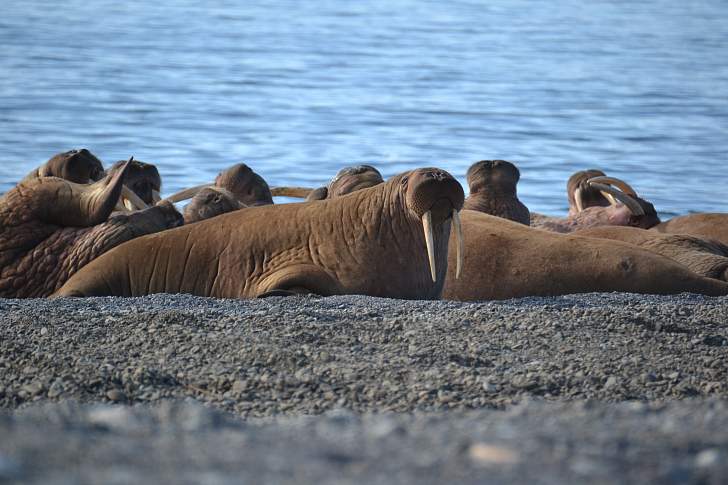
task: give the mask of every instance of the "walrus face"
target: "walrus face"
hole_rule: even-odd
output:
[[[240,163],[220,173],[215,180],[215,186],[225,189],[231,193],[240,202],[246,206],[268,205],[273,203],[271,191],[264,179],[245,164]]]
[[[405,195],[405,203],[410,212],[422,223],[430,266],[432,281],[437,282],[437,271],[435,265],[435,231],[440,232],[445,223],[452,219],[456,233],[457,243],[457,266],[456,275],[459,276],[462,265],[462,235],[459,214],[464,202],[464,193],[462,187],[450,174],[443,170],[435,168],[416,169],[400,177],[400,183]]]
[[[99,159],[86,149],[82,149],[78,150],[74,149],[69,151],[57,154],[47,161],[38,171],[38,176],[45,177],[51,176],[61,178],[79,184],[85,184],[97,181],[101,179],[104,173],[102,163]]]
[[[157,168],[155,165],[132,159],[127,168],[124,185],[133,191],[145,204],[150,205],[156,204],[160,200],[161,184],[161,178]],[[121,168],[127,162],[123,160],[116,162],[108,171],[109,174],[113,174]],[[127,208],[133,209],[131,206]]]
[[[588,181],[593,178],[607,176],[603,171],[594,169],[575,172],[567,181],[567,196],[569,204],[569,214],[572,215],[589,207],[610,207],[610,199],[604,196],[600,191],[589,185]]]
[[[466,176],[471,195],[484,191],[493,191],[501,193],[512,194],[516,194],[516,186],[520,179],[520,173],[517,167],[513,163],[503,160],[485,160],[474,163],[468,170]]]
[[[245,207],[245,205],[238,201],[234,195],[229,191],[225,189],[217,187],[209,187],[202,190],[192,198],[190,202],[184,209],[184,220],[185,224],[194,223]]]

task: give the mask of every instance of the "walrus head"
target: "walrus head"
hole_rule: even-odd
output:
[[[661,223],[653,204],[638,196],[637,192],[628,184],[620,179],[604,176],[598,176],[588,179],[586,183],[590,190],[598,190],[603,197],[609,201],[610,205],[606,208],[597,206],[588,207],[576,213],[574,217],[586,220],[593,218],[601,220],[607,218],[601,222],[610,225],[629,226],[647,229]]]
[[[600,191],[592,187],[588,183],[589,179],[606,175],[603,171],[596,169],[590,169],[576,172],[567,180],[567,196],[569,204],[569,214],[574,214],[592,206],[607,207],[610,205],[610,200],[605,197]]]
[[[29,177],[56,177],[64,179],[77,184],[85,184],[99,180],[104,176],[102,162],[88,150],[84,148],[66,151],[55,155],[51,158],[43,165],[31,174]]]
[[[313,190],[305,200],[322,200],[328,198],[337,197],[343,195],[362,189],[374,186],[384,182],[381,174],[377,169],[370,165],[359,165],[342,168],[332,179],[327,186]]]
[[[145,205],[153,205],[160,201],[160,196],[162,181],[158,170],[155,165],[132,159],[127,168],[124,180],[124,185],[134,192]],[[128,162],[124,160],[119,160],[107,172],[107,174],[113,174]],[[129,202],[125,200],[124,203],[129,210],[140,209]]]
[[[183,215],[185,224],[194,223],[245,207],[231,192],[223,188],[217,187],[209,187],[203,189],[192,198],[190,202],[184,209]]]
[[[530,213],[527,207],[517,198],[517,185],[520,179],[520,173],[518,169],[513,163],[503,160],[485,160],[474,163],[468,170],[466,175],[470,193],[465,202],[464,209],[474,210],[528,225],[530,224]]]
[[[239,163],[222,172],[216,177],[215,186],[225,189],[235,197],[238,201],[246,206],[253,206],[273,204],[271,191],[265,180],[244,163]]]
[[[458,278],[462,268],[463,248],[462,232],[459,215],[464,203],[464,193],[461,185],[446,171],[435,168],[425,168],[412,171],[400,176],[399,182],[405,195],[405,203],[410,212],[421,221],[424,233],[427,253],[433,282],[438,282],[438,273],[435,261],[435,244],[441,241],[435,241],[434,234],[451,219],[456,232],[457,250],[457,265],[456,274]]]
[[[520,172],[516,166],[512,163],[504,160],[483,160],[473,164],[468,170],[466,176],[471,195],[483,192],[496,192],[511,195],[516,195],[516,188],[520,178]]]

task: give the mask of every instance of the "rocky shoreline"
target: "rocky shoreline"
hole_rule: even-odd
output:
[[[378,445],[367,442],[368,430],[392,419],[403,431],[392,442],[394,452],[347,461],[346,467],[364,472],[349,475],[349,481],[382,482],[422,481],[411,446],[425,455],[439,455],[437,469],[446,475],[425,473],[430,483],[449,479],[473,481],[495,466],[499,480],[552,483],[574,479],[606,480],[623,467],[626,480],[701,481],[725,478],[728,467],[721,454],[728,444],[728,388],[728,299],[685,295],[665,297],[621,294],[592,294],[483,303],[400,301],[356,296],[275,298],[249,301],[229,301],[181,296],[159,295],[134,299],[105,298],[82,300],[0,300],[0,407],[5,408],[0,430],[0,460],[0,482],[39,468],[41,478],[74,449],[55,449],[49,444],[89,428],[89,414],[126,414],[122,421],[138,428],[139,434],[123,427],[92,438],[112,454],[116,445],[143,451],[140,436],[155,432],[132,423],[156,420],[165,407],[221,417],[239,427],[253,426],[261,436],[282,437],[281,450],[294,464],[311,458],[296,440],[306,440],[306,426],[328,428],[346,416],[341,432],[347,436],[364,436],[352,449],[355,455]],[[451,447],[471,429],[484,433],[472,443],[502,439],[492,428],[504,420],[512,423],[507,452],[461,446],[455,455]],[[557,460],[549,440],[567,440],[576,454],[588,444],[598,456],[594,469]],[[501,459],[512,460],[511,451],[535,466],[542,460],[546,471],[540,475],[529,467],[478,464],[472,455],[495,453]],[[668,452],[673,468],[651,467],[647,472],[630,463],[633,443],[636,455]],[[227,439],[227,430],[204,427],[182,433],[192,441]],[[74,478],[100,481],[101,466],[83,459]],[[286,473],[259,460],[261,475],[285,483]],[[233,460],[209,483],[227,483],[227,470],[254,472]],[[686,416],[674,422],[673,431],[655,431],[664,414]],[[129,473],[153,458],[123,454]],[[535,426],[541,419],[563,422],[564,435]],[[394,467],[398,459],[404,468],[393,474],[375,465],[380,460]],[[540,433],[533,450],[516,438]],[[326,447],[326,438],[312,434],[309,445]],[[256,446],[245,448],[251,456],[275,450]],[[18,442],[19,430],[39,428],[37,436],[29,432]],[[321,482],[325,474],[301,475]],[[432,448],[422,446],[419,440],[432,440]],[[184,426],[183,417],[168,426]],[[113,484],[121,475],[101,480]]]

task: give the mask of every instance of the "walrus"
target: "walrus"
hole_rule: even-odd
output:
[[[650,230],[658,233],[675,234],[683,234],[701,238],[712,239],[728,245],[728,213],[695,213],[676,217],[655,226]]]
[[[22,183],[41,177],[56,177],[64,179],[77,184],[85,184],[100,180],[104,174],[103,163],[93,154],[88,150],[83,148],[81,149],[75,149],[60,153],[55,155],[42,165],[29,173],[21,182]]]
[[[451,300],[495,300],[533,296],[553,296],[578,293],[615,291],[649,294],[673,294],[688,292],[714,296],[728,295],[728,283],[701,276],[669,258],[624,242],[536,230],[517,223],[470,210],[462,210],[461,217],[464,246],[463,269],[459,279],[449,270],[442,297]],[[451,250],[449,256],[450,268],[455,262],[455,255]]]
[[[203,189],[195,195],[187,206],[183,210],[184,223],[189,224],[212,218],[226,213],[241,209],[245,207],[232,192],[220,187],[208,187]]]
[[[571,175],[567,181],[567,185],[566,189],[569,206],[569,215],[574,215],[589,207],[608,207],[612,205],[610,200],[600,191],[589,184],[589,180],[598,177],[607,177],[603,171],[596,169],[588,169],[586,170],[578,171]]]
[[[495,216],[511,220],[526,225],[530,225],[530,213],[528,209],[517,197],[517,185],[520,179],[520,173],[517,167],[510,162],[503,160],[484,160],[475,163],[469,167],[466,176],[470,192],[464,203],[464,209],[478,211]]]
[[[306,198],[307,201],[316,200],[320,200],[337,197],[343,195],[365,188],[371,187],[385,182],[380,172],[373,166],[364,164],[353,166],[343,168],[332,178],[328,185],[312,190]]]
[[[635,190],[625,182],[620,179],[604,176],[597,176],[587,180],[586,185],[592,189],[598,190],[610,202],[609,206],[592,205],[587,207],[582,191],[577,187],[574,194],[575,208],[570,208],[570,214],[565,218],[561,218],[539,215],[531,218],[531,227],[553,232],[568,233],[582,229],[607,225],[612,226],[627,226],[648,229],[660,223],[659,217],[652,203],[638,196]]]
[[[63,285],[70,276],[104,252],[132,238],[181,224],[181,217],[170,203],[131,214],[122,214],[109,218],[120,198],[128,163],[115,173],[93,184],[78,184],[56,177],[38,177],[20,183],[0,199],[0,297],[17,298],[48,296]]]
[[[206,184],[181,191],[168,199],[177,202],[191,196],[191,200],[183,210],[184,219],[186,224],[208,219],[222,214],[247,207],[273,204],[272,193],[266,181],[245,164],[239,163],[219,173],[215,180],[214,184]]]
[[[626,242],[665,256],[687,267],[692,271],[700,275],[725,281],[728,280],[728,246],[717,241],[680,234],[662,234],[637,228],[627,227],[612,227],[604,226],[573,232],[574,235],[622,241]]]
[[[463,187],[450,175],[441,169],[427,168],[407,172],[378,185],[329,200],[246,208],[193,224],[133,240],[101,256],[71,278],[55,295],[61,297],[105,296],[137,296],[158,293],[181,293],[224,298],[241,298],[308,293],[323,295],[356,294],[407,299],[439,299],[447,270],[448,244],[451,222],[458,228],[458,215],[464,200]]]
[[[162,189],[162,181],[156,165],[133,159],[129,163],[125,160],[121,160],[114,163],[106,172],[107,175],[112,175],[123,166],[128,163],[124,180],[124,184],[138,196],[139,200],[143,201],[145,205],[144,207],[139,207],[132,201],[122,197],[124,204],[128,210],[134,210],[147,207],[155,204],[161,200],[160,193]]]
[[[658,244],[648,250],[629,243],[581,236],[551,233],[533,229],[527,226],[477,211],[463,209],[461,213],[463,238],[450,241],[448,272],[442,298],[457,300],[493,300],[532,296],[555,296],[573,293],[619,291],[664,294],[691,292],[713,295],[728,295],[728,284],[701,275],[720,279],[720,263],[707,254],[702,262],[693,253],[692,268],[700,271],[699,275],[681,263],[652,251],[678,248]],[[720,247],[706,243],[706,250],[722,251]],[[687,252],[675,258],[686,262],[691,253]],[[458,263],[461,259],[462,269],[458,279]],[[686,247],[692,251],[696,249],[697,245]],[[632,229],[646,234],[650,232],[639,229]]]

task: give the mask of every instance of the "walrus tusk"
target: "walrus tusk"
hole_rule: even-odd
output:
[[[594,177],[588,180],[587,183],[591,184],[592,182],[611,185],[615,186],[623,192],[628,195],[632,197],[636,197],[639,195],[637,193],[629,184],[622,180],[617,178],[606,176],[597,176],[599,177]]]
[[[134,192],[125,185],[122,186],[121,197],[124,205],[129,211],[133,211],[140,210],[148,208],[148,205]]]
[[[162,200],[161,195],[159,191],[153,190],[152,193],[152,203],[155,204],[159,203]]]
[[[463,265],[464,250],[464,246],[461,222],[460,220],[458,211],[453,208],[452,217],[456,238],[457,250],[456,275],[456,279],[459,279],[461,273],[461,269]]]
[[[605,197],[609,194],[613,196],[622,203],[636,216],[644,216],[645,214],[644,210],[634,198],[610,186],[598,183],[590,183],[590,185],[600,191]]]
[[[424,233],[432,280],[433,282],[437,282],[436,267],[434,249],[432,222],[432,218],[431,211],[427,211],[422,217],[422,221]]]
[[[270,189],[272,196],[280,196],[298,198],[306,198],[310,193],[314,189],[299,187],[271,187]]]
[[[575,190],[575,191],[574,195],[577,212],[582,212],[584,209],[582,188],[580,187]]]
[[[209,184],[204,184],[181,190],[163,200],[173,203],[177,203],[192,198],[205,188],[214,187],[214,184],[208,183]]]

